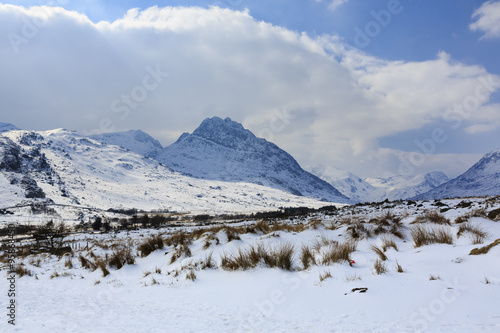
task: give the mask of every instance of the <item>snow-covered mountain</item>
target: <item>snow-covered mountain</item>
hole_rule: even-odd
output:
[[[113,133],[107,133],[96,135],[90,136],[90,138],[112,145],[116,145],[129,150],[138,154],[148,157],[154,156],[163,148],[159,141],[158,141],[148,134],[140,130],[129,130],[129,131]]]
[[[342,170],[332,166],[317,165],[313,167],[307,168],[310,172],[331,184],[343,194],[356,202],[371,202],[383,200],[385,193],[384,189],[378,188],[368,183],[364,180],[353,173]]]
[[[366,178],[365,181],[374,187],[385,190],[384,198],[390,200],[407,199],[428,191],[448,181],[449,179],[442,171],[437,171],[424,174],[404,176],[400,175],[384,178]]]
[[[158,161],[172,169],[197,178],[230,182],[248,182],[286,191],[295,195],[310,197],[326,201],[347,203],[351,201],[331,185],[319,178],[302,169],[292,156],[274,144],[256,136],[240,124],[228,118],[224,119],[213,117],[204,120],[200,126],[191,134],[185,133],[173,144],[165,148],[155,157]]]
[[[241,182],[233,183],[192,178],[173,171],[156,161],[115,145],[111,145],[79,135],[75,132],[59,129],[45,132],[23,131],[15,131],[3,132],[0,137],[0,208],[37,201],[67,205],[73,205],[105,209],[114,208],[163,209],[186,212],[233,212],[275,210],[280,207],[297,206],[321,207],[326,203],[310,198],[295,196],[283,191],[258,185]]]
[[[421,175],[409,176],[403,176],[399,175],[386,178],[361,178],[351,173],[330,166],[326,167],[321,165],[309,168],[312,173],[330,183],[342,193],[357,202],[375,202],[382,201],[386,199],[392,200],[407,199],[414,196],[428,191],[449,180],[449,178],[442,172],[433,172]]]
[[[429,191],[414,197],[421,199],[436,199],[460,197],[482,196],[489,195],[500,195],[500,148],[485,155],[475,164],[463,174]]]
[[[0,133],[9,131],[14,130],[18,130],[18,128],[17,127],[13,125],[8,123],[4,123],[0,122]]]

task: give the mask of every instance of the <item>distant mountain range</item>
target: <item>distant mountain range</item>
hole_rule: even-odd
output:
[[[257,137],[238,123],[228,118],[213,117],[205,120],[190,134],[184,132],[172,146],[164,147],[155,139],[143,131],[137,130],[84,137],[75,132],[61,129],[50,131],[24,131],[11,124],[0,123],[0,208],[34,200],[73,205],[83,205],[105,209],[116,208],[168,209],[186,211],[253,211],[300,205],[317,207],[331,203],[370,202],[413,198],[426,199],[500,194],[500,150],[489,153],[464,174],[450,181],[443,172],[434,172],[423,175],[395,176],[388,178],[361,178],[351,173],[331,167],[318,166],[303,170],[291,155],[272,143]]]
[[[416,199],[438,199],[460,197],[482,196],[495,195],[500,195],[500,148],[487,154],[483,157],[463,174],[427,192],[413,197]]]
[[[346,196],[357,202],[378,202],[386,199],[391,200],[407,199],[431,190],[449,180],[449,178],[442,172],[433,172],[421,175],[402,176],[400,175],[387,178],[361,178],[351,173],[332,167],[316,166],[308,168],[311,172],[328,182]]]

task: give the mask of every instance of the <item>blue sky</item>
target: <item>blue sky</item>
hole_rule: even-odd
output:
[[[453,177],[463,172],[484,153],[500,147],[500,61],[500,1],[464,0],[417,1],[407,0],[322,0],[104,1],[4,1],[0,14],[8,15],[0,26],[0,34],[22,36],[24,24],[38,15],[48,15],[50,24],[15,46],[10,38],[4,39],[3,70],[17,81],[16,68],[33,84],[29,101],[16,99],[23,91],[16,91],[7,80],[1,86],[9,87],[0,107],[3,111],[1,122],[12,122],[22,128],[45,129],[64,127],[86,132],[130,129],[139,127],[153,135],[166,146],[184,131],[191,131],[207,116],[229,116],[289,151],[303,165],[328,164],[365,176],[397,173],[402,160],[411,160],[411,153],[423,153],[417,142],[426,142],[436,129],[445,131],[446,139],[436,144],[431,153],[425,153],[425,163],[417,165],[415,172],[442,170]],[[171,76],[126,116],[109,115],[116,97],[131,91],[144,75],[146,66],[165,69]],[[452,122],[454,105],[466,106],[477,96],[478,88],[482,97],[459,123]],[[63,12],[52,10],[26,11],[28,7],[40,5],[65,8]],[[198,6],[204,9],[175,11],[163,7]],[[59,87],[65,72],[79,78]],[[32,112],[45,112],[44,120],[34,122]],[[103,119],[112,121],[113,126],[97,126]],[[481,86],[486,81],[495,83],[494,88]],[[270,126],[277,118],[284,126]],[[219,11],[212,6],[227,8],[226,12]],[[47,92],[46,82],[55,82]],[[138,12],[127,12],[133,8],[140,8]],[[69,13],[74,10],[82,16]]]

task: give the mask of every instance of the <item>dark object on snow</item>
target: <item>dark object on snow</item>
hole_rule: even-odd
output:
[[[359,293],[364,293],[369,289],[365,287],[360,287],[362,288],[354,288],[350,291],[353,292],[359,291]]]
[[[366,293],[368,289],[367,287],[360,287],[358,288],[353,288],[351,291],[351,293],[359,292],[360,293]],[[349,294],[347,293],[343,294],[345,295]]]
[[[488,214],[488,218],[492,220],[495,220],[500,217],[500,207],[499,209],[495,209],[489,212]]]

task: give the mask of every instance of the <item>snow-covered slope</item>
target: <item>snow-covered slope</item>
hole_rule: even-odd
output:
[[[327,201],[346,203],[350,201],[332,186],[326,182],[302,169],[293,157],[272,143],[257,137],[238,123],[228,118],[224,119],[215,117],[206,119],[192,134],[185,133],[173,144],[165,148],[156,158],[160,162],[179,172],[199,178],[232,182],[247,182],[283,190],[296,195],[311,197]]]
[[[140,130],[129,130],[129,131],[113,133],[107,133],[98,135],[94,135],[90,137],[90,138],[112,145],[116,145],[129,150],[138,154],[148,157],[155,156],[157,152],[163,149],[162,145],[155,139],[148,134]]]
[[[433,172],[421,175],[411,176],[395,176],[387,178],[367,178],[363,179],[351,173],[330,166],[326,167],[321,165],[309,168],[311,172],[331,184],[343,194],[357,202],[378,202],[387,199],[392,200],[407,199],[414,196],[428,191],[447,181],[448,177],[442,172]]]
[[[415,198],[430,199],[435,199],[459,197],[484,196],[487,195],[500,195],[500,148],[485,155],[481,159],[462,175],[443,184],[434,189],[420,195]]]
[[[4,132],[0,137],[0,183],[2,187],[0,194],[1,208],[37,200],[58,204],[77,205],[105,209],[114,208],[163,209],[186,212],[222,212],[275,210],[279,207],[288,206],[306,206],[317,207],[326,204],[310,198],[294,196],[286,192],[249,183],[229,183],[191,178],[173,171],[158,162],[115,145],[110,145],[81,136],[74,132],[59,129],[45,132],[19,131]]]
[[[8,123],[4,123],[0,122],[0,133],[9,131],[14,130],[18,130],[18,128],[17,127],[13,125]]]

